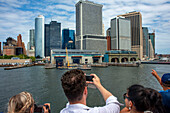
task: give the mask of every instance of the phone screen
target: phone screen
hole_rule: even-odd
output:
[[[86,76],[86,81],[93,81],[92,78],[93,80],[94,76]]]

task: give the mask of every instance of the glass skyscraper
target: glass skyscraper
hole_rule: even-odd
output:
[[[30,29],[30,36],[29,34],[30,38],[29,41],[30,39],[30,44],[29,47],[30,45],[29,49],[32,49],[32,47],[35,47],[35,30],[34,29]]]
[[[39,56],[43,58],[44,56],[44,16],[43,15],[39,15],[36,19],[35,17],[35,57]]]
[[[75,31],[74,30],[64,29],[62,31],[62,49],[65,49],[66,46],[68,49],[75,49]]]
[[[149,41],[148,28],[146,27],[142,27],[143,31],[143,55],[147,55],[145,56],[149,57]]]
[[[102,9],[103,5],[94,3],[89,1],[84,1],[80,0],[75,6],[76,6],[76,34],[77,40],[81,41],[80,42],[79,47],[81,49],[83,49],[83,36],[86,35],[102,35]]]
[[[62,45],[61,38],[61,23],[59,23],[56,21],[51,21],[50,24],[45,24],[45,56],[50,56],[50,53],[51,49],[61,49],[61,43]]]
[[[132,51],[136,51],[138,55],[138,56],[141,60],[143,57],[143,38],[142,23],[142,16],[140,12],[139,12],[133,11],[135,12],[130,12],[122,15],[118,15],[118,17],[124,17],[130,19],[131,23],[131,47]]]
[[[149,39],[151,39],[151,41],[154,51],[154,55],[155,53],[155,33],[149,33]]]
[[[111,28],[110,32],[111,36],[111,49],[123,50],[127,50],[131,51],[131,24],[130,19],[128,19],[120,17],[115,17],[117,18],[113,18],[111,21]]]

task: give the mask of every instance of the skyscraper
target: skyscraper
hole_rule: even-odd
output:
[[[148,28],[146,27],[142,27],[143,31],[143,55],[149,57],[149,53],[148,55],[149,51],[149,43],[148,39],[149,41]]]
[[[151,41],[153,48],[154,54],[155,56],[155,33],[153,32],[154,33],[149,33],[149,39],[151,39]]]
[[[80,49],[83,49],[83,36],[86,35],[102,35],[102,9],[103,5],[98,4],[88,1],[84,1],[80,0],[75,6],[76,6],[76,34],[77,40],[81,40],[79,41],[80,43]]]
[[[40,56],[40,57],[44,57],[44,16],[43,15],[39,15],[36,19],[35,17],[35,57]]]
[[[64,29],[62,31],[62,49],[65,49],[66,46],[68,49],[75,49],[75,31],[74,30]]]
[[[141,60],[143,57],[143,38],[142,23],[142,16],[140,12],[131,12],[129,13],[121,15],[118,15],[118,17],[121,16],[127,18],[131,20],[131,47],[132,51],[136,51],[138,55],[138,56]]]
[[[130,19],[120,17],[116,17],[116,18],[111,19],[111,28],[110,32],[111,38],[111,49],[114,50],[112,49],[123,50],[127,50],[131,51],[131,26]]]
[[[110,31],[111,33],[111,28],[108,28],[106,32],[107,37],[106,35],[107,43],[107,51],[111,50],[111,36]]]
[[[152,41],[151,39],[148,40],[149,46],[149,55],[148,53],[149,57],[150,58],[154,58],[154,50],[153,46]]]
[[[1,55],[1,41],[0,43],[0,57]]]
[[[29,49],[31,49],[35,47],[35,30],[34,29],[30,29],[29,36],[30,43],[29,47],[30,45]]]
[[[61,40],[61,23],[59,23],[56,21],[51,21],[50,24],[45,24],[45,56],[50,56],[50,53],[51,49],[61,49],[61,43],[62,45]]]

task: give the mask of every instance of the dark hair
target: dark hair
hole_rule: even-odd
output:
[[[86,84],[86,80],[84,72],[81,70],[76,69],[68,71],[62,76],[61,80],[63,89],[65,93],[65,94],[70,102],[73,102],[78,101],[82,99],[83,94]]]
[[[150,103],[149,111],[152,111],[154,113],[165,113],[165,111],[164,107],[162,103],[162,98],[161,94],[157,91],[153,89],[149,88],[144,89],[146,90],[148,97],[147,97]]]
[[[131,100],[137,111],[141,112],[145,111],[149,109],[149,102],[147,98],[147,94],[144,87],[140,85],[134,85],[130,86],[127,90],[128,90],[128,95],[130,100]]]

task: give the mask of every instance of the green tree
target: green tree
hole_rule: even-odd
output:
[[[32,59],[32,62],[35,62],[35,57],[32,56],[28,58]]]

